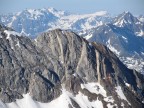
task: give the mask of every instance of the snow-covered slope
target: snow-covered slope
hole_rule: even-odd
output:
[[[74,107],[73,104],[72,100],[77,103],[77,108],[105,108],[101,100],[98,97],[95,101],[91,101],[87,98],[90,98],[84,94],[80,92],[76,95],[75,95],[71,93],[65,89],[63,87],[62,92],[62,94],[57,98],[48,103],[43,103],[33,100],[30,94],[31,93],[24,94],[22,99],[18,99],[14,102],[10,103],[4,103],[0,101],[0,108],[70,108],[70,106]],[[106,92],[102,86],[98,83],[92,82],[94,83],[90,83],[82,85],[81,84],[82,89],[87,89],[89,92],[103,95],[104,97],[104,101],[107,102],[109,103],[105,105],[108,107],[106,108],[118,107],[118,106],[116,103],[115,105],[115,101],[112,96],[107,96]],[[126,98],[120,86],[119,86],[115,88],[115,91],[120,99],[122,99],[126,101],[130,104]],[[121,106],[122,107],[124,107],[124,103],[122,101]]]
[[[98,26],[102,25],[102,24],[110,21],[111,19],[107,12],[105,11],[99,11],[101,12],[97,12],[92,14],[87,14],[79,15],[81,14],[75,15],[75,14],[67,16],[62,17],[60,23],[61,24],[60,27],[62,27],[64,29],[70,29],[76,31],[84,31]]]

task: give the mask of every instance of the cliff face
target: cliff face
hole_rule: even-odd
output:
[[[122,64],[119,60],[108,48],[103,45],[96,43],[90,43],[76,34],[72,32],[68,31],[63,31],[58,29],[44,33],[39,36],[34,40],[21,36],[5,27],[0,26],[0,73],[0,99],[4,102],[13,102],[17,99],[23,98],[23,94],[29,93],[34,100],[42,102],[49,102],[61,96],[62,94],[62,88],[76,96],[80,93],[86,96],[90,102],[96,101],[98,98],[102,103],[104,108],[109,106],[108,104],[119,107],[122,107],[122,102],[124,105],[124,107],[142,108],[143,106],[142,102],[143,98],[144,87],[144,77],[140,74],[133,70],[129,70],[126,66]],[[99,84],[103,87],[106,92],[106,95],[104,95],[91,91],[87,85],[92,83]],[[82,108],[77,101],[71,98],[71,104],[69,104],[69,108]],[[117,91],[119,86],[127,99],[122,99]],[[110,102],[105,99],[110,96],[115,102]],[[97,89],[100,89],[100,86],[97,86]]]

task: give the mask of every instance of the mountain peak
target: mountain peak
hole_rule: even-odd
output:
[[[133,14],[128,11],[125,11],[121,14],[124,19],[125,17],[125,21],[126,20],[130,19],[134,17],[135,16],[131,15]]]
[[[127,25],[132,25],[134,23],[138,22],[138,19],[132,15],[129,11],[126,11],[116,17],[114,21],[115,22],[114,25],[121,27],[123,27]]]

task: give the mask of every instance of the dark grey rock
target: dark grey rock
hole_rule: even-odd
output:
[[[90,91],[82,90],[80,84],[84,83],[93,82],[98,82],[103,85],[108,94],[114,97],[117,97],[113,91],[117,85],[120,85],[125,93],[129,101],[134,108],[142,108],[143,106],[142,102],[143,98],[144,90],[144,76],[137,72],[129,69],[124,66],[120,61],[106,46],[96,43],[90,43],[81,37],[74,33],[70,31],[63,31],[58,29],[41,34],[36,40],[32,40],[26,37],[20,36],[22,37],[11,35],[7,40],[7,34],[1,31],[0,46],[0,57],[1,61],[0,70],[0,99],[4,102],[12,102],[18,99],[22,98],[22,94],[26,93],[30,93],[34,100],[42,102],[49,102],[56,98],[60,96],[62,92],[61,90],[63,87],[68,91],[76,95],[80,91],[87,96],[90,101],[98,99],[95,97],[98,97],[104,104],[106,107],[106,103],[103,99],[103,96],[90,93]],[[124,83],[129,83],[131,87],[129,89]],[[115,103],[121,102],[124,100],[116,100]],[[74,106],[79,106],[73,100]],[[125,106],[129,106],[127,102],[125,102]],[[132,97],[134,100],[130,101]]]

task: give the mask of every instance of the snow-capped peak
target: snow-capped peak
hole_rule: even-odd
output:
[[[124,12],[115,18],[114,22],[114,26],[115,25],[119,27],[123,27],[127,25],[132,25],[139,22],[139,20],[130,13],[131,12],[126,11]]]
[[[41,11],[40,10],[32,9],[28,9],[27,11],[32,15],[42,15]]]
[[[60,17],[70,14],[67,12],[59,10],[61,11],[59,11],[52,7],[51,7],[47,9],[48,11],[58,17]]]

